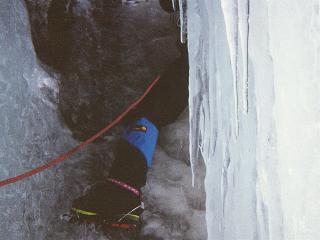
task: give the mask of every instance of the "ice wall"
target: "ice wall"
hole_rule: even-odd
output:
[[[56,86],[55,80],[43,71],[36,59],[31,39],[27,13],[23,1],[18,0],[10,1],[0,1],[0,167],[0,176],[1,180],[11,177],[40,165],[77,143],[70,137],[70,132],[60,126],[55,101]],[[56,223],[61,210],[66,209],[78,187],[63,187],[74,171],[67,162],[62,169],[58,168],[39,174],[27,180],[0,188],[0,231],[1,239],[58,239],[52,229],[59,230]],[[64,174],[67,168],[71,171],[68,176]]]
[[[206,163],[207,173],[206,179],[208,239],[311,239],[319,239],[320,208],[317,200],[320,194],[319,177],[319,137],[320,133],[319,96],[320,91],[319,40],[319,1],[304,2],[297,0],[290,1],[264,0],[260,1],[214,0],[208,1],[188,0],[188,37],[190,61],[190,153],[195,166],[199,150]]]

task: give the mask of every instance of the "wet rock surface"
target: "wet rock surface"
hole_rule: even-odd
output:
[[[144,88],[174,60],[179,54],[176,44],[178,37],[178,30],[170,15],[164,12],[159,6],[157,1],[106,1],[98,0],[86,1],[64,0],[54,0],[49,3],[27,0],[30,16],[35,49],[40,60],[60,74],[59,83],[59,109],[64,122],[72,131],[75,138],[82,140],[91,135],[113,118],[142,92]]]

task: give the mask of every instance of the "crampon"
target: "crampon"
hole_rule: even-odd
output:
[[[63,220],[73,224],[86,224],[91,225],[91,224],[106,230],[114,229],[118,229],[130,231],[137,229],[140,229],[141,223],[141,217],[144,207],[141,197],[140,191],[119,180],[109,179],[107,181],[93,185],[85,195],[75,200],[74,201],[70,210],[69,213],[64,214],[60,217]]]
[[[129,213],[121,215],[116,216],[112,219],[104,219],[104,218],[99,216],[99,215],[92,212],[88,212],[78,209],[72,208],[68,213],[61,215],[61,219],[68,222],[68,223],[75,224],[92,224],[98,227],[98,226],[101,227],[106,230],[124,230],[131,231],[135,230],[140,229],[141,223],[140,216],[138,215],[133,214]]]

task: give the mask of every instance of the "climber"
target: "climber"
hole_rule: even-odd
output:
[[[71,221],[82,221],[100,223],[110,227],[128,229],[132,229],[139,225],[140,221],[140,217],[144,208],[141,195],[141,189],[146,183],[148,170],[152,165],[152,160],[156,145],[160,128],[174,121],[185,108],[188,101],[188,60],[186,46],[180,46],[181,52],[180,56],[165,72],[161,77],[159,81],[143,101],[125,120],[127,126],[117,147],[114,161],[110,170],[109,177],[103,182],[96,184],[86,195],[74,200],[71,211],[72,215]]]

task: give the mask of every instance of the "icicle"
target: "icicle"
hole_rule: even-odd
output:
[[[187,41],[187,4],[186,0],[179,0],[180,18],[181,37],[181,41],[182,43],[186,43]],[[174,3],[174,0],[173,1]]]
[[[173,10],[176,11],[177,10],[176,7],[176,0],[172,0],[172,2]]]
[[[187,41],[187,0],[179,0],[180,25],[181,35],[180,37],[181,43],[186,43]],[[192,180],[192,185],[194,188],[195,184],[195,172],[194,159],[197,158],[193,155],[195,155],[194,148],[194,142],[190,139],[193,137],[194,133],[191,128],[194,124],[192,121],[192,111],[190,111],[189,114],[189,125],[190,123],[189,135],[190,141],[189,146],[189,153],[191,170]],[[176,10],[175,2],[177,1],[173,0],[172,0],[174,9]],[[189,99],[189,104],[192,103],[192,98],[190,94]],[[193,109],[193,108],[189,106],[189,109]],[[190,90],[190,85],[189,88]]]

